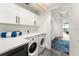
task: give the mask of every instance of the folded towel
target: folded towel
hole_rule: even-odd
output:
[[[12,32],[11,37],[17,37],[17,32]]]
[[[6,38],[6,36],[7,32],[2,32],[1,35],[2,38]]]
[[[0,32],[0,37],[5,38],[16,37],[22,35],[22,32],[18,32],[15,31],[11,32]]]

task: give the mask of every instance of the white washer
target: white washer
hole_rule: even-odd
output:
[[[45,49],[46,45],[46,33],[41,34],[39,36],[38,43],[39,45],[38,50],[38,54],[39,54]]]
[[[33,37],[29,37],[28,40],[29,40],[28,47],[28,55],[31,56],[37,56],[38,54],[38,36],[31,36]]]

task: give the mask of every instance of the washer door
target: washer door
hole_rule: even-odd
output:
[[[45,38],[42,38],[40,42],[40,45],[43,46]]]
[[[37,47],[37,42],[33,42],[30,46],[29,49],[29,53],[34,53]]]

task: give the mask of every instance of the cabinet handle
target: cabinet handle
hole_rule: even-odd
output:
[[[20,22],[20,16],[19,18],[19,24]]]
[[[20,17],[16,16],[16,23],[20,23]]]
[[[16,23],[19,21],[17,20],[18,18],[16,15]]]

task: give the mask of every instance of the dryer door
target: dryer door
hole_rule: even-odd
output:
[[[29,53],[31,53],[31,54],[35,52],[37,48],[37,42],[33,42],[30,46],[29,49]]]
[[[44,44],[45,38],[42,38],[40,42],[40,45],[43,46]]]

